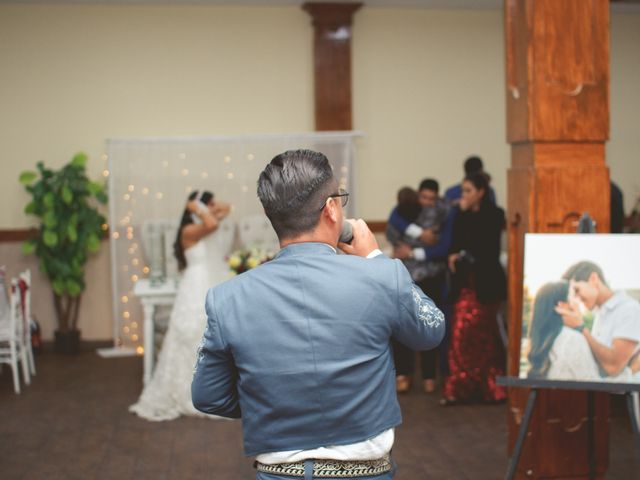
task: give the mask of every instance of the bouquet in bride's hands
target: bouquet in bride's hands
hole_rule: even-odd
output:
[[[256,267],[274,258],[274,253],[259,246],[254,246],[252,247],[239,249],[231,253],[227,258],[227,262],[230,268],[232,275],[237,275]]]

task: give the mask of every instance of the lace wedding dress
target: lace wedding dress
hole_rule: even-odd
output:
[[[168,327],[152,377],[144,389],[137,403],[129,407],[129,410],[146,419],[153,421],[171,420],[183,415],[194,415],[209,416],[197,411],[192,405],[191,396],[191,384],[196,357],[197,348],[200,342],[206,325],[205,300],[206,293],[209,288],[229,278],[229,268],[224,257],[229,253],[233,240],[233,229],[228,222],[222,222],[218,230],[185,251],[187,266],[182,275]]]

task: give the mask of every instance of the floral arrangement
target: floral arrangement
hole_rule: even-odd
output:
[[[274,257],[273,253],[260,247],[255,246],[249,248],[239,249],[231,253],[227,258],[227,262],[230,268],[232,275],[240,274],[270,260]]]

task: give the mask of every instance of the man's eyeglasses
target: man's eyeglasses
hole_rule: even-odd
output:
[[[330,195],[329,196],[328,198],[341,198],[342,206],[343,207],[347,206],[349,195],[349,193],[342,189],[339,189],[338,193]],[[326,205],[326,200],[325,202],[321,208],[320,211],[324,209]]]

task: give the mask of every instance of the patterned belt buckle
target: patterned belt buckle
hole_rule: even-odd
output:
[[[389,455],[373,460],[359,460],[349,461],[320,459],[314,460],[313,471],[313,477],[333,479],[366,477],[380,475],[391,471],[392,467],[392,463]],[[258,471],[278,475],[298,477],[304,477],[304,461],[299,462],[285,463],[269,465],[256,462],[256,467]]]

